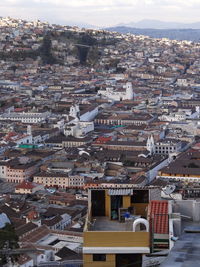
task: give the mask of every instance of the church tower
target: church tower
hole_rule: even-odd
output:
[[[148,137],[146,147],[149,152],[150,152],[150,156],[151,155],[155,154],[155,145],[153,136],[151,134],[151,137]]]
[[[132,84],[131,82],[127,82],[126,85],[126,100],[133,100],[134,96]]]
[[[71,106],[69,114],[71,117],[76,118],[78,116],[79,117],[80,116],[80,112],[79,105],[77,104],[73,105],[75,106]]]
[[[28,125],[27,128],[27,135],[30,135],[31,137],[32,133],[32,129],[31,125]]]

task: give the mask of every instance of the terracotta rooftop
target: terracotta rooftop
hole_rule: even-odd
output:
[[[16,228],[16,234],[19,236],[17,237],[21,237],[31,232],[35,229],[39,227],[35,224],[31,222],[23,224]]]
[[[153,232],[159,234],[168,234],[169,232],[169,228],[168,223],[169,225],[168,212],[168,201],[159,201],[153,200],[155,201],[151,201],[149,205],[148,212],[150,221],[150,225]]]
[[[36,187],[36,185],[35,185],[31,182],[27,181],[23,181],[22,183],[16,186],[16,189],[32,189]]]
[[[22,265],[25,266],[26,264],[27,263],[33,259],[27,255],[21,254],[23,255],[20,255],[17,261],[18,261],[18,265],[19,263],[21,267]]]
[[[35,243],[39,241],[43,238],[44,238],[49,235],[50,232],[46,225],[43,225],[35,229],[30,233],[28,234],[20,240],[22,242]]]
[[[56,225],[62,221],[62,217],[60,215],[56,215],[56,216],[50,219],[43,220],[41,221],[42,225],[47,225],[45,226],[51,227]]]

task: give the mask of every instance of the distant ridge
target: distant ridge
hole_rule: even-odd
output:
[[[113,27],[119,27],[121,26],[134,28],[145,29],[200,29],[200,22],[190,23],[169,22],[159,21],[161,20],[154,20],[147,19],[137,22],[131,22],[126,24],[126,23],[119,24]]]
[[[185,40],[195,42],[200,42],[200,29],[152,29],[146,28],[148,29],[137,28],[122,26],[116,26],[118,27],[114,27],[106,28],[106,30],[117,32],[124,34],[130,33],[136,35],[143,35],[148,36],[152,38],[167,38],[172,40],[176,40],[180,41]]]
[[[97,29],[98,27],[94,25],[88,24],[84,22],[76,21],[69,21],[61,20],[57,20],[55,24],[59,24],[65,26],[65,25],[73,27],[76,26],[80,28],[93,29]]]

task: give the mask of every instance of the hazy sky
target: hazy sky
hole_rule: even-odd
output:
[[[62,23],[64,24],[70,21],[73,22],[84,22],[92,25],[103,26],[109,26],[121,23],[127,23],[144,19],[156,19],[165,21],[186,22],[195,22],[200,21],[199,15],[200,13],[200,0],[0,0],[0,16],[9,16],[17,18],[22,18],[30,20],[37,19],[48,21],[52,23]]]

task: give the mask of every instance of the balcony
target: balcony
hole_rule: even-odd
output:
[[[87,231],[89,232],[84,232],[84,239],[83,252],[84,254],[103,253],[109,254],[110,253],[131,253],[135,254],[138,253],[145,254],[150,253],[150,237],[149,232],[142,232],[116,231],[109,231],[111,232],[105,231]]]
[[[129,220],[124,222],[114,221],[111,220],[107,217],[96,217],[90,218],[89,213],[84,230],[84,236],[83,253],[87,254],[90,253],[134,253],[138,253],[145,254],[150,253],[150,233],[146,231],[140,230],[142,231],[133,231],[133,220]]]

